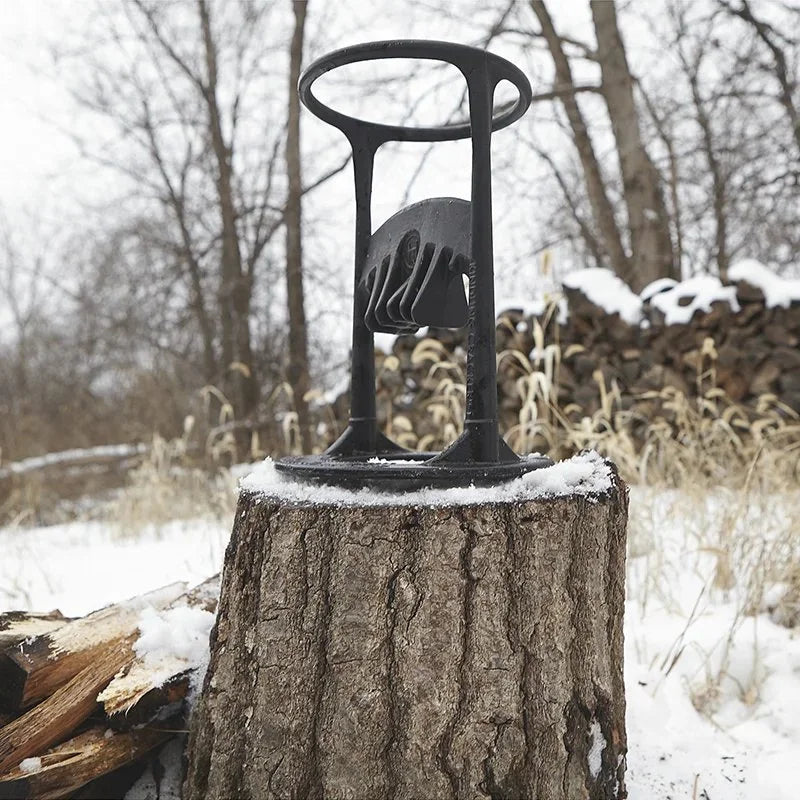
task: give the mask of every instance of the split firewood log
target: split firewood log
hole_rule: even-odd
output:
[[[55,610],[47,613],[38,613],[15,611],[0,614],[0,651],[17,645],[24,640],[52,632],[71,620],[62,615],[60,611]]]
[[[131,635],[124,639],[114,639],[99,649],[94,648],[92,661],[53,694],[20,717],[0,729],[0,776],[28,758],[40,755],[49,747],[68,738],[75,728],[88,718],[96,706],[98,693],[107,686],[111,679],[133,659],[132,643],[135,636]]]
[[[40,800],[51,800],[73,797],[76,791],[87,783],[137,760],[172,736],[174,732],[173,723],[166,722],[127,733],[115,733],[109,730],[105,724],[96,725],[48,751],[32,763],[26,762],[0,778],[0,797],[30,798]]]
[[[74,620],[59,619],[57,615],[12,614],[1,617],[9,641],[17,642],[2,654],[0,677],[7,696],[19,711],[0,720],[0,796],[48,798],[73,797],[77,788],[139,760],[142,755],[184,727],[179,718],[193,676],[207,646],[207,632],[213,618],[219,590],[219,576],[214,576],[188,592],[183,584],[175,584]],[[80,730],[98,708],[104,713],[101,725],[103,741],[97,736],[96,725],[87,731]],[[41,632],[19,641],[22,630]],[[127,731],[117,736],[108,726]],[[165,727],[164,719],[179,721]],[[39,702],[24,712],[24,705]]]
[[[135,633],[140,612],[145,607],[164,608],[186,591],[185,583],[176,583],[133,599],[104,608],[32,638],[27,638],[18,645],[0,652],[0,703],[7,710],[13,711],[26,708],[47,697],[93,662],[112,643],[121,643]]]
[[[145,723],[165,713],[165,709],[177,709],[188,693],[196,670],[196,661],[188,657],[186,653],[163,653],[154,657],[144,654],[139,654],[126,670],[116,676],[98,698],[112,728],[119,730],[127,730]],[[215,575],[172,603],[169,609],[177,609],[184,606],[213,614],[216,610],[220,583],[219,575]]]

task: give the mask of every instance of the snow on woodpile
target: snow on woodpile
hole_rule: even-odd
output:
[[[678,281],[670,278],[661,278],[653,281],[644,288],[639,295],[642,302],[646,302],[650,300],[656,295],[671,289],[678,285]]]
[[[136,622],[138,637],[133,646],[136,658],[127,671],[117,675],[98,697],[108,715],[128,714],[129,710],[153,690],[174,685],[188,678],[189,696],[193,694],[203,679],[208,657],[208,640],[215,618],[215,612],[219,591],[219,575],[205,581],[166,607],[141,606]],[[180,692],[170,699],[180,703],[186,693]]]
[[[49,634],[51,651],[56,655],[63,652],[75,652],[87,650],[94,646],[117,637],[124,637],[143,609],[167,605],[186,591],[187,585],[182,582],[176,582],[118,604],[109,606],[71,624],[60,627]]]
[[[99,701],[111,699],[112,694],[124,694],[132,689],[130,705],[135,704],[139,694],[151,686],[160,686],[180,674],[199,669],[207,662],[209,635],[215,619],[214,614],[201,608],[183,605],[163,610],[145,608],[139,618],[139,637],[133,646],[138,660],[126,675],[117,679],[98,697]],[[201,682],[203,676],[195,674],[192,681],[193,688]]]
[[[784,278],[775,274],[768,268],[759,262],[751,259],[747,259],[738,262],[729,268],[728,275],[729,279],[734,282],[745,282],[758,289],[763,293],[766,306],[770,308],[780,307],[788,308],[794,303],[800,303],[800,278]]]
[[[151,688],[163,685],[177,676],[194,671],[205,671],[200,669],[207,661],[209,635],[215,619],[214,614],[201,608],[183,605],[160,610],[149,607],[143,610],[138,620],[139,636],[134,645],[137,660],[126,674],[117,677],[98,697],[98,701],[115,706],[117,698],[125,698],[126,706],[133,706]],[[193,689],[201,682],[203,676],[195,672],[192,679]]]
[[[640,323],[642,315],[642,299],[637,295],[614,273],[610,270],[605,268],[588,268],[569,273],[563,280],[564,288],[581,291],[590,302],[599,307],[609,314],[618,313],[623,320],[632,325]]]
[[[272,459],[268,458],[256,466],[252,473],[240,481],[240,489],[294,502],[339,505],[416,505],[420,506],[465,505],[493,502],[515,502],[533,499],[568,495],[597,496],[607,493],[611,489],[612,471],[610,463],[592,450],[548,467],[535,470],[513,480],[491,487],[470,486],[444,489],[425,489],[403,493],[385,492],[369,488],[355,490],[309,483],[300,483],[284,476],[275,469]],[[382,465],[403,464],[408,462],[386,460]]]
[[[676,284],[671,288],[652,295],[649,304],[663,313],[667,325],[689,323],[696,311],[710,312],[713,302],[726,302],[734,312],[740,310],[734,286],[723,286],[719,279],[713,276],[704,275],[691,278]]]

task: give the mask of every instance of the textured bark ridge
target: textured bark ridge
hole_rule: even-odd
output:
[[[225,564],[218,617],[211,641],[211,663],[191,726],[185,798],[534,798],[538,800],[623,799],[626,745],[623,670],[624,573],[627,490],[616,477],[607,495],[444,507],[311,505],[242,492]]]

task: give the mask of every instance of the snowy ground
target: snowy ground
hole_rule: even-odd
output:
[[[792,767],[800,752],[800,631],[775,625],[766,614],[743,615],[744,596],[735,579],[720,581],[720,544],[713,526],[714,514],[731,506],[733,496],[711,495],[701,507],[676,493],[633,488],[626,616],[626,672],[628,715],[628,783],[631,800],[796,800],[797,790]],[[96,521],[30,529],[0,529],[0,609],[59,610],[75,616],[176,580],[198,582],[220,569],[228,534],[227,525],[196,519],[147,528],[132,537]],[[741,511],[729,532],[731,552],[742,560],[749,550],[736,543],[736,523],[761,544],[769,535],[755,526],[768,522],[763,508]],[[763,503],[774,520],[798,519],[794,498],[776,497]],[[145,777],[137,797],[147,797]]]

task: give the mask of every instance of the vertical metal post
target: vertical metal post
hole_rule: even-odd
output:
[[[354,310],[352,324],[350,407],[349,428],[329,450],[328,454],[350,455],[356,453],[375,453],[378,438],[377,434],[374,335],[366,326],[364,317],[369,299],[361,282],[363,269],[368,250],[371,233],[371,198],[375,152],[378,147],[366,136],[359,136],[352,132],[347,133],[352,147],[356,206],[354,274]]]
[[[494,85],[485,59],[480,68],[472,71],[467,77],[469,95],[472,150],[471,218],[472,260],[470,268],[470,306],[472,317],[468,345],[467,384],[469,388],[467,397],[465,429],[472,457],[482,462],[497,462],[499,458],[499,443],[498,438],[494,298],[492,216],[491,155],[491,135]]]
[[[374,355],[374,334],[367,329],[364,318],[369,297],[359,288],[371,234],[371,198],[375,150],[365,141],[353,141],[355,193],[356,202],[354,304],[352,339],[351,394],[350,425],[362,429],[356,440],[370,451],[375,450],[376,428],[375,368]]]

